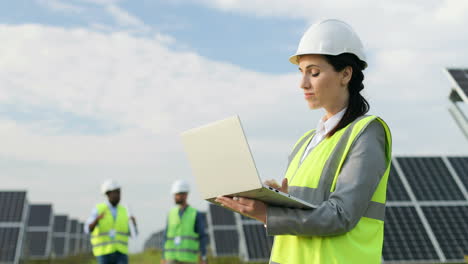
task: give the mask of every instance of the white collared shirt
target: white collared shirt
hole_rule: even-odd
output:
[[[325,116],[320,119],[317,125],[316,129],[315,134],[310,142],[307,147],[302,158],[301,159],[301,164],[305,158],[312,149],[325,139],[326,135],[332,130],[333,130],[342,118],[347,109],[345,106],[345,108],[328,119],[328,120],[324,121],[325,117]]]

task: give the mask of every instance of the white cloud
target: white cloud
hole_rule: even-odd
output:
[[[139,30],[137,31],[148,32],[150,29],[150,27],[146,26],[140,19],[132,15],[123,9],[113,4],[108,4],[105,9],[108,13],[116,20],[117,24],[121,26],[133,28]]]
[[[81,6],[71,4],[64,1],[58,0],[36,0],[36,2],[50,9],[55,11],[66,12],[80,13],[84,10]]]
[[[257,117],[276,110],[286,109],[290,101],[284,99],[300,96],[300,89],[290,87],[295,81],[295,76],[289,75],[276,76],[246,71],[236,66],[212,61],[190,52],[172,52],[164,45],[176,41],[159,33],[152,38],[139,38],[126,33],[101,33],[83,29],[66,30],[62,28],[33,25],[0,25],[0,41],[3,47],[0,51],[0,105],[15,105],[19,109],[47,109],[61,113],[70,113],[83,119],[101,120],[117,126],[119,130],[101,134],[89,134],[63,133],[63,128],[71,121],[58,118],[33,119],[26,122],[15,119],[14,113],[2,112],[0,119],[0,130],[4,139],[0,153],[1,161],[10,165],[2,167],[1,178],[4,188],[26,188],[31,190],[31,201],[52,201],[59,211],[68,212],[83,219],[87,216],[91,206],[99,197],[96,193],[97,187],[104,178],[113,177],[125,183],[125,188],[129,190],[127,198],[140,220],[145,235],[164,226],[165,218],[156,216],[155,210],[167,210],[171,204],[167,189],[174,178],[185,178],[194,183],[180,143],[179,133],[186,129],[237,113],[241,115],[247,128],[269,123]],[[192,195],[193,204],[204,207],[196,191]],[[80,197],[59,199],[66,190],[73,190],[72,195]],[[265,151],[284,153],[288,150],[274,147]],[[146,237],[142,237],[133,249],[138,249]],[[50,189],[50,182],[61,189]],[[265,152],[257,147],[255,153]]]

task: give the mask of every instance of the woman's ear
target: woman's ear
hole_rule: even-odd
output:
[[[342,78],[341,83],[343,86],[347,86],[349,83],[351,79],[353,72],[353,70],[351,66],[346,66],[342,71]]]

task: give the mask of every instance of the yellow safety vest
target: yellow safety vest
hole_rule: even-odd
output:
[[[179,216],[179,207],[172,208],[169,214],[167,232],[165,246],[164,244],[165,259],[170,260],[174,260],[184,262],[197,262],[200,248],[199,243],[199,234],[195,232],[195,223],[197,214],[197,210],[189,206],[185,210],[181,219]]]
[[[279,235],[275,238],[270,260],[270,264],[344,264],[364,263],[368,264],[381,263],[384,227],[383,210],[372,210],[368,208],[367,212],[352,230],[340,235],[328,236],[307,236]],[[314,132],[309,130],[296,144],[295,148],[297,150],[290,162],[286,174],[291,186],[305,187],[315,189],[323,201],[327,200],[330,194],[334,191],[341,168],[354,141],[372,121],[377,120],[383,125],[386,135],[386,147],[387,167],[371,200],[373,204],[384,208],[386,200],[386,189],[391,160],[391,135],[388,127],[383,120],[375,116],[362,116],[344,128],[338,131],[331,137],[325,139],[311,151],[301,164],[300,160]],[[319,186],[319,182],[329,182],[329,186]],[[327,181],[321,181],[321,177],[332,177]],[[318,191],[319,187],[324,189]]]
[[[91,234],[91,242],[93,249],[93,255],[98,256],[105,255],[113,253],[117,251],[124,254],[128,254],[128,239],[130,234],[129,231],[129,216],[126,208],[120,205],[117,206],[117,214],[115,220],[112,214],[107,203],[102,203],[97,205],[98,216],[104,213],[104,217],[100,219],[97,226],[96,226]]]

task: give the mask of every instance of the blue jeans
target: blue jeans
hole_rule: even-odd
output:
[[[99,256],[97,256],[97,263],[100,264],[128,264],[128,256],[117,251],[118,252],[115,252],[110,254]]]

